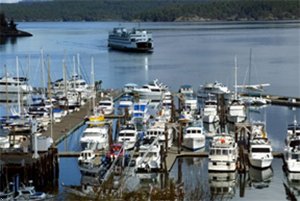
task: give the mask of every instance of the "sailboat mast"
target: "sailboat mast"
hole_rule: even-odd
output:
[[[78,76],[81,76],[80,65],[80,56],[78,52],[77,57],[77,67],[78,69],[77,70]]]
[[[41,66],[42,78],[41,76],[42,80],[42,87],[43,85],[42,92],[43,94],[42,95],[45,100],[45,93],[46,95],[45,88],[46,88],[45,83],[44,67],[44,53],[42,48],[41,50]]]
[[[252,48],[250,48],[249,63],[249,69],[248,82],[249,86],[251,83],[251,74],[252,62],[251,64],[252,60]]]
[[[234,73],[235,80],[234,87],[235,92],[234,93],[234,98],[236,101],[237,97],[237,56],[235,56],[235,61],[234,59],[235,63],[235,68],[234,66],[235,73],[234,71],[235,75]]]
[[[6,110],[7,120],[8,118],[8,113],[9,115],[8,108],[8,85],[7,81],[8,77],[6,64],[5,66],[4,64],[5,73],[6,83],[5,81],[6,85],[5,83],[6,97]]]
[[[91,80],[92,84],[91,82],[92,86],[92,102],[93,112],[95,115],[95,97],[96,99],[95,95],[96,97],[95,87],[94,72],[94,59],[95,58],[91,57]]]
[[[18,91],[17,89],[18,93],[18,112],[20,116],[21,114],[21,109],[20,94],[20,83],[19,72],[19,68],[18,55],[16,58],[16,66],[17,80],[17,85]]]
[[[50,130],[51,138],[53,138],[53,108],[52,101],[51,86],[50,68],[50,59],[48,55],[48,69],[47,67],[48,73],[48,97],[50,101]]]

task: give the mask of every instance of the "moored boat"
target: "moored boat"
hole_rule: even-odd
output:
[[[236,164],[238,155],[237,150],[237,144],[234,140],[233,137],[227,134],[221,134],[214,136],[210,143],[209,150],[209,155],[208,170],[211,171],[217,171],[226,172],[235,171],[236,169]]]
[[[273,159],[272,151],[272,147],[270,142],[267,137],[267,132],[266,134],[264,123],[259,122],[255,122],[252,126],[252,131],[250,139],[249,152],[248,156],[250,164],[254,167],[259,168],[266,168],[270,167]]]
[[[188,149],[193,151],[200,150],[200,149],[205,147],[205,138],[203,125],[191,125],[193,126],[188,126],[185,130],[183,137],[183,142],[182,146],[183,146]]]
[[[289,172],[296,172],[300,173],[300,125],[295,120],[294,124],[289,124],[287,130],[286,145],[284,149],[284,161]]]

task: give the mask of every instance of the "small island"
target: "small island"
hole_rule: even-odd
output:
[[[15,24],[14,20],[10,20],[9,24],[5,17],[4,13],[0,13],[0,36],[1,38],[10,37],[17,37],[32,36],[32,34],[27,32],[23,31],[17,29],[17,24]]]

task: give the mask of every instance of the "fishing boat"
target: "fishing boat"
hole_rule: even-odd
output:
[[[188,126],[185,130],[183,136],[183,141],[182,146],[183,146],[188,149],[194,151],[200,150],[200,149],[205,147],[205,140],[204,129],[202,124],[198,124],[200,125],[196,125]]]
[[[294,123],[289,125],[288,126],[287,130],[286,145],[284,149],[284,161],[289,172],[299,172],[300,174],[300,125],[296,122],[298,121],[294,121]]]
[[[120,50],[124,51],[145,52],[152,52],[153,50],[153,43],[152,34],[147,31],[148,30],[142,29],[138,29],[134,28],[131,30],[127,30],[126,28],[122,27],[113,28],[113,29],[110,33],[109,31],[108,40],[108,47],[112,49]]]
[[[126,123],[126,124],[122,126],[117,139],[118,143],[122,143],[124,145],[124,149],[127,150],[132,149],[134,148],[138,138],[138,132],[134,124],[132,123]]]
[[[258,168],[266,168],[270,167],[273,159],[272,151],[272,147],[270,142],[267,137],[267,134],[265,130],[265,124],[262,122],[254,122],[252,126],[252,130],[250,138],[249,154],[248,155],[249,161],[252,166]]]
[[[208,170],[211,171],[217,171],[226,172],[235,171],[236,169],[236,164],[238,155],[237,148],[237,144],[234,140],[232,136],[225,133],[224,133],[214,136],[210,142],[209,151],[209,155]]]

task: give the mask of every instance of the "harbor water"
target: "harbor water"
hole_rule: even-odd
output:
[[[42,86],[40,53],[42,48],[48,65],[48,57],[52,81],[62,78],[63,64],[65,59],[69,74],[73,68],[73,57],[79,55],[82,74],[86,79],[90,81],[91,57],[95,60],[95,80],[102,80],[102,87],[106,89],[111,88],[121,88],[127,83],[132,82],[141,85],[157,78],[169,87],[171,91],[176,92],[182,84],[191,84],[196,91],[200,85],[217,80],[228,86],[233,90],[234,78],[234,56],[238,58],[238,84],[246,84],[249,80],[247,76],[250,60],[249,53],[252,49],[251,65],[252,69],[251,84],[264,83],[271,83],[265,90],[266,94],[300,97],[300,22],[242,23],[140,23],[120,23],[125,27],[135,27],[140,26],[152,31],[154,42],[154,51],[150,54],[127,53],[108,50],[107,45],[108,32],[114,27],[119,26],[120,22],[41,22],[27,23],[17,23],[20,29],[32,33],[34,37],[1,40],[0,49],[0,55],[1,77],[4,73],[4,65],[10,74],[15,75],[16,71],[16,55],[20,64],[21,74],[27,76],[32,85],[38,87]],[[283,171],[283,164],[282,159],[277,158],[273,160],[272,168],[261,171],[250,169],[248,174],[243,178],[238,175],[215,175],[208,172],[207,168],[208,158],[183,158],[176,160],[168,177],[177,182],[183,183],[186,200],[206,200],[209,196],[198,192],[212,192],[216,186],[227,185],[227,192],[220,192],[218,199],[233,200],[288,200],[288,192],[293,190],[296,197],[300,200],[300,180],[297,184],[292,178],[296,175],[290,175]],[[300,109],[274,105],[261,108],[252,108],[247,119],[265,121],[268,134],[272,144],[273,150],[281,152],[284,148],[287,125],[293,122],[294,118],[300,121]],[[77,158],[60,158],[59,195],[60,201],[68,198],[61,185],[80,185],[82,179],[77,163]],[[60,151],[80,151],[79,139],[85,127],[81,127],[57,146]],[[3,103],[0,111],[1,115],[5,114],[7,106]],[[219,181],[225,178],[234,178],[226,181]]]

